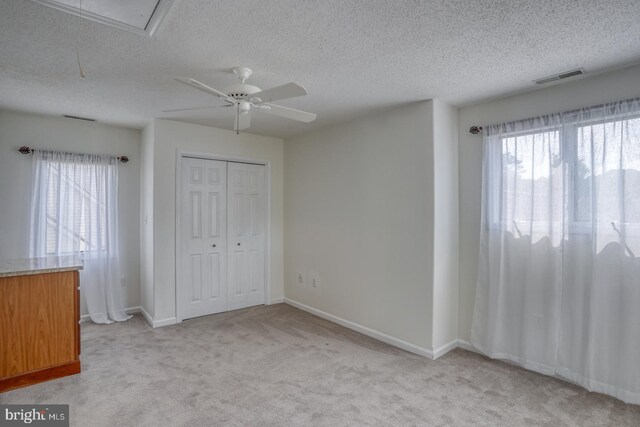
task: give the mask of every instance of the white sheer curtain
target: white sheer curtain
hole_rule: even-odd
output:
[[[486,127],[484,145],[481,249],[471,343],[490,357],[507,359],[544,374],[560,376],[594,391],[609,394],[631,403],[640,403],[640,98],[566,113]]]
[[[125,313],[120,284],[117,208],[118,169],[117,159],[111,156],[74,154],[37,150],[34,155],[34,176],[32,197],[30,255],[36,257],[78,254],[84,261],[84,270],[80,272],[81,294],[85,301],[92,321],[105,324],[114,321],[124,321],[131,317]]]

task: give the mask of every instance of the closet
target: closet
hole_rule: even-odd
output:
[[[266,205],[265,188],[265,165],[185,157],[181,157],[181,184],[179,202],[179,218],[177,302],[181,319],[185,319],[263,304],[265,300]]]

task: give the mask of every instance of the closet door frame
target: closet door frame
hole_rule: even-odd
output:
[[[175,300],[176,318],[177,323],[182,322],[184,313],[181,312],[180,302],[180,288],[181,272],[180,265],[181,229],[182,207],[180,202],[181,198],[182,187],[181,178],[182,174],[181,165],[184,157],[201,159],[262,165],[265,167],[265,186],[266,208],[265,219],[266,223],[265,254],[265,274],[264,305],[270,305],[271,301],[271,195],[272,191],[271,180],[271,161],[263,159],[208,153],[194,152],[177,149],[176,154],[175,217],[175,288],[176,296]]]

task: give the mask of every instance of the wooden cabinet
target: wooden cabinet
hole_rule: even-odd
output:
[[[78,373],[80,372],[79,277],[78,271],[63,271],[5,277],[0,277],[0,392],[44,381]]]

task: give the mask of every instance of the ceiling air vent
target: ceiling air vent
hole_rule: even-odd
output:
[[[586,72],[583,67],[575,70],[568,71],[536,80],[533,82],[538,85],[542,85],[578,76],[585,74]]]
[[[77,116],[71,115],[64,115],[65,118],[73,119],[78,120],[93,122],[97,121],[94,119]]]

